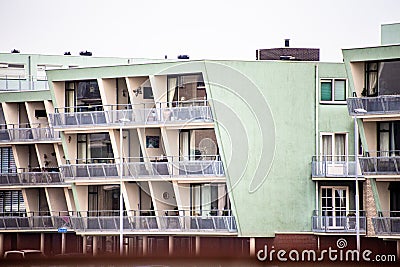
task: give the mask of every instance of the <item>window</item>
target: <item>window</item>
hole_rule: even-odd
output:
[[[8,216],[11,215],[20,215],[20,213],[24,213],[26,210],[21,190],[11,190],[7,191],[0,191],[0,213]]]
[[[168,76],[167,87],[167,102],[172,103],[173,107],[177,101],[179,102],[191,101],[191,106],[198,101],[199,104],[205,104],[204,100],[207,99],[204,81],[201,73],[197,74],[177,75],[172,75]],[[180,103],[181,106],[184,103]]]
[[[229,198],[227,193],[227,189],[225,184],[221,184],[191,184],[191,215],[199,216],[218,215],[223,215],[230,210],[230,203]]]
[[[98,85],[97,80],[88,80],[84,81],[72,81],[66,82],[65,87],[65,107],[81,106],[75,111],[98,111],[102,110],[102,102],[100,96],[99,86]],[[70,108],[68,111],[71,112]]]
[[[98,207],[98,190],[99,186],[95,185],[89,185],[88,188],[88,211],[90,211],[88,215],[90,216],[94,216],[98,215],[97,212],[99,210]]]
[[[109,133],[94,133],[92,134],[78,134],[77,138],[77,142],[78,162],[81,163],[86,163],[89,159],[95,163],[103,163],[108,162],[113,160],[113,153]]]
[[[378,130],[377,139],[378,155],[383,157],[394,156],[398,156],[400,151],[400,122],[396,121],[391,122],[378,122],[377,128]]]
[[[347,84],[345,79],[323,79],[325,80],[321,80],[321,99],[320,97],[321,102],[340,102],[345,103],[347,94]]]
[[[377,96],[378,94],[378,62],[367,62],[365,68],[366,72],[365,75],[365,79],[367,91],[366,90],[367,96]]]
[[[147,87],[143,87],[143,99],[154,99],[154,96],[152,91],[152,87],[151,87],[145,86]]]
[[[329,216],[324,220],[322,222],[325,227],[333,228],[338,227],[343,227],[344,225],[341,219],[346,216],[349,210],[349,202],[348,191],[349,193],[348,187],[338,187],[322,186],[320,194],[321,194],[321,216]]]
[[[395,61],[368,62],[365,63],[365,89],[361,95],[366,96],[372,97],[382,95],[396,95],[400,94],[400,61]]]
[[[195,129],[191,130],[181,130],[179,136],[179,147],[180,155],[181,159],[186,160],[214,160],[219,153],[218,148],[217,142],[214,129]]]
[[[346,160],[347,150],[347,146],[348,140],[347,133],[321,133],[321,146],[320,151],[321,155],[323,158],[323,160],[332,161],[344,161]]]
[[[13,155],[12,148],[10,147],[1,147],[0,150],[0,163],[1,161],[0,168],[0,172],[3,173],[11,173],[16,172],[16,168],[15,161]]]

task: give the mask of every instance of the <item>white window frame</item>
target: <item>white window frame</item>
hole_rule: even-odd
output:
[[[319,82],[319,102],[322,104],[347,104],[346,99],[347,101],[348,93],[348,82],[347,78],[321,78]],[[343,101],[335,101],[334,97],[335,93],[335,82],[336,80],[345,81],[345,100]],[[322,82],[330,82],[332,85],[332,92],[331,99],[333,99],[329,101],[321,100],[322,95],[321,92],[322,87],[321,86]]]
[[[321,157],[324,156],[346,156],[347,159],[348,155],[348,140],[349,136],[348,132],[320,132],[320,149],[319,153]],[[345,135],[345,154],[343,155],[336,155],[335,150],[335,144],[336,140],[335,136],[340,134]],[[323,136],[332,136],[332,147],[331,152],[332,150],[332,155],[324,155],[323,152]]]
[[[344,217],[348,215],[350,205],[350,201],[349,196],[350,198],[349,186],[322,186],[320,187],[319,208],[320,216],[324,216],[324,214],[322,214],[322,190],[325,189],[332,189],[332,221],[331,219],[332,224],[326,226],[325,223],[326,221],[322,220],[322,225],[325,227],[332,229],[334,228],[339,229],[344,228],[344,225],[336,225],[336,221],[335,219],[336,215],[333,215],[335,210],[336,211],[340,211],[336,209],[335,202],[335,190],[346,190],[346,194],[345,196],[346,200],[345,209],[345,213]]]

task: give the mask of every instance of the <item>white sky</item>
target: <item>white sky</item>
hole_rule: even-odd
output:
[[[207,0],[196,1],[156,0],[69,0],[65,1],[49,0],[0,0],[0,52],[9,52],[15,48],[23,53],[62,54],[69,50],[74,56],[85,50],[92,51],[94,56],[109,56],[147,58],[162,58],[167,54],[169,59],[181,54],[188,54],[191,59],[255,59],[255,50],[261,48],[283,47],[285,38],[291,38],[290,46],[320,48],[321,61],[342,61],[341,48],[372,46],[380,44],[380,24],[400,22],[400,0],[288,0],[266,1],[257,0],[229,1]]]

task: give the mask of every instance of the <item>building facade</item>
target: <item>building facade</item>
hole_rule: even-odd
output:
[[[344,50],[345,63],[327,63],[316,61],[236,61],[188,60],[149,62],[143,63],[110,61],[107,67],[93,61],[90,67],[46,70],[48,88],[31,87],[24,91],[0,89],[2,129],[1,133],[0,250],[35,248],[51,255],[75,252],[97,255],[109,254],[140,255],[232,255],[253,256],[266,245],[284,249],[311,249],[320,250],[336,245],[337,238],[345,238],[354,249],[361,239],[361,248],[373,249],[374,253],[396,251],[398,232],[384,228],[395,223],[397,199],[395,140],[396,132],[395,113],[368,114],[374,110],[358,105],[389,98],[385,96],[362,95],[365,77],[381,85],[372,73],[383,75],[382,82],[396,82],[386,77],[397,77],[396,60],[400,55],[397,45],[376,48]],[[385,76],[369,60],[380,66],[392,66]],[[0,55],[0,61],[10,64],[14,55]],[[354,127],[357,119],[362,148],[356,147],[358,133]],[[367,113],[353,114],[356,110],[366,109]],[[385,95],[385,88],[382,84],[378,91]],[[380,173],[388,168],[391,173]]]

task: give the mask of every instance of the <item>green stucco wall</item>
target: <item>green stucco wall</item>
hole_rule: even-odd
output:
[[[391,24],[385,24],[381,25],[381,45],[400,44],[400,23],[395,23]]]

